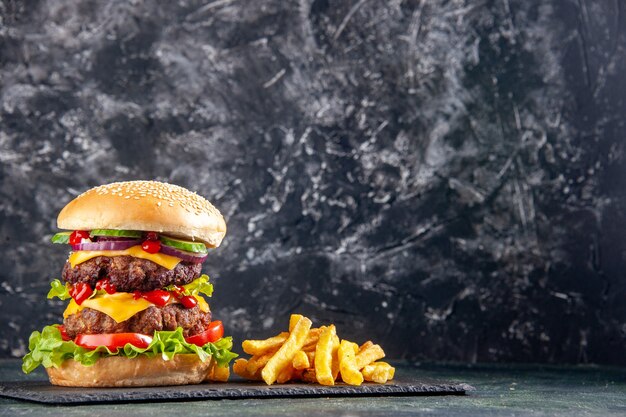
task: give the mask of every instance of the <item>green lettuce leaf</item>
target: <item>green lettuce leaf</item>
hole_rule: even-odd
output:
[[[213,343],[208,343],[203,346],[199,346],[187,343],[183,337],[182,328],[178,328],[174,331],[155,331],[152,342],[145,348],[139,348],[128,344],[123,348],[116,351],[110,351],[107,347],[101,346],[93,350],[86,349],[77,345],[72,341],[63,341],[59,329],[55,326],[46,326],[41,333],[34,330],[29,339],[29,352],[24,356],[22,370],[28,374],[41,365],[45,367],[59,367],[66,359],[73,359],[86,366],[93,365],[100,358],[110,356],[123,356],[132,358],[142,355],[150,357],[160,356],[165,360],[170,360],[177,354],[196,354],[203,362],[213,357],[219,366],[228,366],[229,362],[239,355],[232,352],[232,337],[225,337]]]
[[[211,297],[213,292],[213,286],[209,282],[209,275],[204,274],[190,283],[183,286],[184,290],[184,295],[197,295],[201,294],[206,296]],[[47,295],[47,299],[57,298],[64,300],[71,298],[69,292],[70,288],[70,284],[63,284],[60,280],[56,279],[50,283],[51,288]],[[89,298],[93,298],[98,294],[104,294],[104,290],[98,290],[93,292]],[[164,288],[169,291],[175,291],[174,285],[170,285]]]
[[[211,297],[213,292],[213,286],[209,282],[209,276],[205,274],[190,283],[184,286],[185,290],[191,295],[195,295],[202,294]]]
[[[70,292],[71,286],[69,283],[65,284],[61,283],[57,278],[50,283],[51,287],[47,295],[47,299],[51,299],[56,297],[62,300],[67,300],[65,299],[71,298]],[[100,294],[105,294],[105,290],[96,290],[91,293],[87,299],[91,299],[95,297]]]
[[[47,298],[50,299],[57,297],[61,299],[61,300],[65,300],[71,298],[69,291],[69,284],[63,284],[60,280],[56,279],[50,283],[51,288],[47,294]]]
[[[209,282],[209,275],[204,274],[190,283],[183,286],[184,290],[184,295],[197,295],[201,294],[206,296],[211,297],[213,292],[213,286]],[[168,285],[165,289],[169,291],[176,291],[173,285]]]

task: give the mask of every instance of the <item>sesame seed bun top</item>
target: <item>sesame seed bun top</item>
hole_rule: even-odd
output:
[[[102,185],[91,189],[78,196],[62,209],[57,219],[57,224],[60,229],[73,230],[111,229],[128,230],[153,231],[189,240],[200,241],[211,247],[218,247],[226,232],[226,224],[220,212],[206,199],[182,187],[155,181],[129,181]]]

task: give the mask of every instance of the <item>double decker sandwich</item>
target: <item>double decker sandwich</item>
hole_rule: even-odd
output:
[[[47,326],[40,332],[34,331],[29,338],[29,351],[23,359],[23,371],[29,373],[40,365],[46,367],[51,383],[57,385],[94,387],[176,385],[228,379],[228,363],[237,355],[231,352],[232,339],[224,336],[223,322],[214,320],[206,298],[214,292],[207,275],[202,274],[202,265],[208,255],[208,250],[219,246],[226,232],[226,224],[220,212],[206,199],[179,186],[153,181],[131,181],[103,185],[86,191],[64,207],[57,218],[58,228],[66,230],[53,236],[52,243],[71,245],[71,251],[62,273],[63,282],[57,279],[52,281],[48,297],[70,300],[63,314],[63,323]]]

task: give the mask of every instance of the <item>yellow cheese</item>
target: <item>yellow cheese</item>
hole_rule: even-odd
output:
[[[76,251],[71,253],[68,259],[72,268],[79,264],[95,257],[102,256],[112,257],[117,256],[132,256],[138,258],[149,260],[170,270],[174,268],[181,260],[180,258],[160,253],[151,254],[143,250],[140,245],[137,245],[125,250],[111,251]]]
[[[77,313],[83,309],[84,308],[80,306],[72,299],[71,299],[67,307],[63,313],[63,317],[66,318],[69,316]]]
[[[117,292],[113,294],[103,294],[93,298],[84,301],[80,306],[72,299],[63,314],[64,318],[77,313],[86,307],[106,314],[112,318],[118,323],[127,320],[136,314],[154,305],[154,304],[142,298],[135,299],[132,293]],[[210,311],[208,304],[203,297],[196,295],[195,297],[198,301],[198,308],[205,313]],[[177,303],[177,300],[173,299],[170,303]]]
[[[72,298],[63,316],[66,317],[71,314],[74,314],[84,308],[90,308],[103,313],[109,316],[119,323],[128,319],[134,315],[152,306],[153,304],[142,298],[135,300],[132,293],[119,292],[112,294],[105,294],[101,296],[86,300],[79,306]]]
[[[197,295],[193,296],[197,299],[198,303],[197,305],[200,310],[205,313],[209,312],[210,311],[209,306],[205,299],[201,296]]]

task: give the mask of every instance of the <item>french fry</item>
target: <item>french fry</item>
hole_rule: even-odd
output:
[[[314,367],[315,359],[315,350],[311,351],[306,351],[305,353],[307,356],[310,366],[310,367]]]
[[[324,328],[317,343],[315,353],[316,360],[315,361],[315,370],[317,382],[322,385],[333,386],[335,379],[332,373],[333,351],[333,336],[336,336],[336,329],[334,325],[329,326]]]
[[[275,350],[279,348],[287,339],[289,337],[289,333],[283,332],[278,335],[264,340],[245,340],[242,344],[242,348],[244,352],[250,355],[262,355],[270,350]]]
[[[224,382],[228,382],[228,381],[230,377],[230,369],[228,366],[222,367],[216,366],[213,376],[213,380],[215,381]]]
[[[210,372],[207,379],[210,381],[219,382],[227,382],[230,376],[230,370],[228,366],[222,367],[218,366],[214,366],[211,373]]]
[[[244,378],[249,378],[249,375],[246,368],[247,366],[248,360],[243,358],[238,358],[240,359],[236,359],[233,365],[233,372],[238,375]]]
[[[248,361],[246,369],[249,374],[253,375],[261,368],[266,365],[266,364],[276,352],[278,350],[274,349],[267,352],[259,356],[259,355],[252,356]]]
[[[364,378],[356,365],[356,360],[355,356],[358,351],[358,345],[352,342],[346,340],[342,340],[338,349],[340,372],[342,380],[350,385],[361,385],[364,379]]]
[[[310,368],[303,371],[301,377],[302,382],[315,383],[317,382],[316,372],[314,368]]]
[[[205,378],[205,381],[222,382],[227,382],[230,375],[230,371],[228,366],[221,367],[217,365],[216,361],[211,361],[209,369]]]
[[[314,350],[320,335],[323,329],[323,327],[321,328],[314,328],[309,330],[304,346],[302,350]]]
[[[294,367],[290,364],[288,363],[280,372],[277,376],[276,381],[277,383],[282,384],[287,382],[292,379],[292,375],[294,371]]]
[[[292,361],[293,368],[294,368],[298,370],[302,370],[311,367],[308,355],[303,351],[301,350],[296,352]]]
[[[290,334],[293,330],[293,329],[297,323],[303,316],[299,314],[293,314],[290,316],[289,327],[289,332]]]
[[[300,370],[294,369],[292,375],[292,380],[302,380],[302,375],[305,370]]]
[[[336,335],[333,336],[332,359],[332,365],[331,365],[333,380],[337,380],[340,370],[340,363],[338,353],[338,349],[340,345],[339,337]]]
[[[313,364],[315,363],[315,349],[311,350],[307,350],[305,351],[304,349],[302,350],[306,356],[309,360],[309,368],[313,368]]]
[[[357,355],[366,349],[374,345],[372,341],[366,341],[359,347],[359,351],[358,351]]]
[[[385,357],[385,354],[382,348],[378,345],[369,341],[362,345],[358,352],[356,356],[356,366],[359,370],[364,368],[365,366]]]
[[[289,332],[284,332],[264,340],[247,340],[242,343],[243,350],[252,356],[248,359],[237,359],[233,366],[233,372],[247,379],[256,380],[264,380],[268,385],[296,380],[333,386],[338,379],[350,385],[360,385],[365,381],[385,383],[394,377],[395,369],[385,362],[376,362],[385,356],[383,349],[371,341],[367,341],[360,346],[347,340],[340,340],[334,325],[312,328],[311,320],[299,314],[292,314],[289,321]],[[218,375],[216,367],[207,378],[220,378],[227,381],[228,375]]]
[[[304,346],[302,350],[308,351],[315,350],[315,346],[317,342],[319,335],[323,328],[313,328],[310,329],[305,342]],[[291,332],[300,318],[304,316],[297,314],[292,314],[290,317],[289,332]]]
[[[311,320],[305,317],[301,317],[295,325],[289,336],[285,342],[271,359],[267,363],[261,372],[262,379],[269,385],[273,384],[276,380],[278,375],[287,365],[291,363],[296,352],[301,349],[305,342],[310,328],[312,324]]]
[[[317,343],[313,343],[315,344],[304,345],[301,350],[308,354],[308,353],[315,352],[316,347]]]
[[[366,381],[370,381],[383,384],[389,380],[393,379],[395,372],[395,368],[385,362],[375,362],[368,365],[363,368],[362,373]]]

